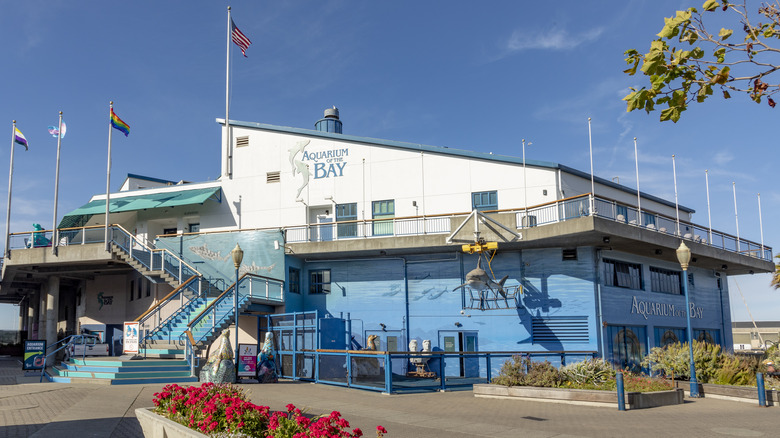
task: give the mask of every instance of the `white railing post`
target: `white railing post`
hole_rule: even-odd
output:
[[[269,284],[269,280],[266,280],[266,295],[265,293],[266,299],[269,299]]]
[[[249,288],[249,296],[252,297],[253,297],[253,286],[254,282],[251,277],[250,279]]]

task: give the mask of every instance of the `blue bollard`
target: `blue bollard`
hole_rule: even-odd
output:
[[[623,376],[622,372],[618,372],[616,376],[617,389],[618,407],[619,411],[625,411],[625,396],[624,387]]]
[[[764,378],[763,373],[757,373],[756,378],[757,378],[758,398],[759,404],[762,408],[767,406],[766,401],[766,394],[764,382]]]

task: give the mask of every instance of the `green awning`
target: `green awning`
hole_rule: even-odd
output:
[[[186,205],[201,204],[220,191],[220,187],[208,188],[159,193],[111,198],[109,208],[110,213],[116,213],[161,208]],[[105,199],[90,202],[64,216],[57,228],[64,228],[84,226],[93,215],[100,214],[105,214]],[[217,194],[217,200],[221,202],[220,196]]]

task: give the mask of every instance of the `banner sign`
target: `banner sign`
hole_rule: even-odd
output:
[[[24,353],[23,370],[38,370],[42,369],[46,352],[46,340],[24,340]]]
[[[253,344],[239,344],[238,372],[237,377],[256,377],[257,353],[257,345]]]
[[[124,322],[123,349],[123,354],[137,354],[139,351],[139,322]]]

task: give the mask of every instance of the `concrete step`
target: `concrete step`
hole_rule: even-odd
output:
[[[97,357],[75,358],[62,363],[47,370],[46,376],[49,381],[69,383],[76,382],[93,383],[113,385],[124,384],[182,383],[197,382],[197,377],[190,375],[190,367],[186,360],[180,359],[148,359],[132,360],[125,356],[119,357]]]

